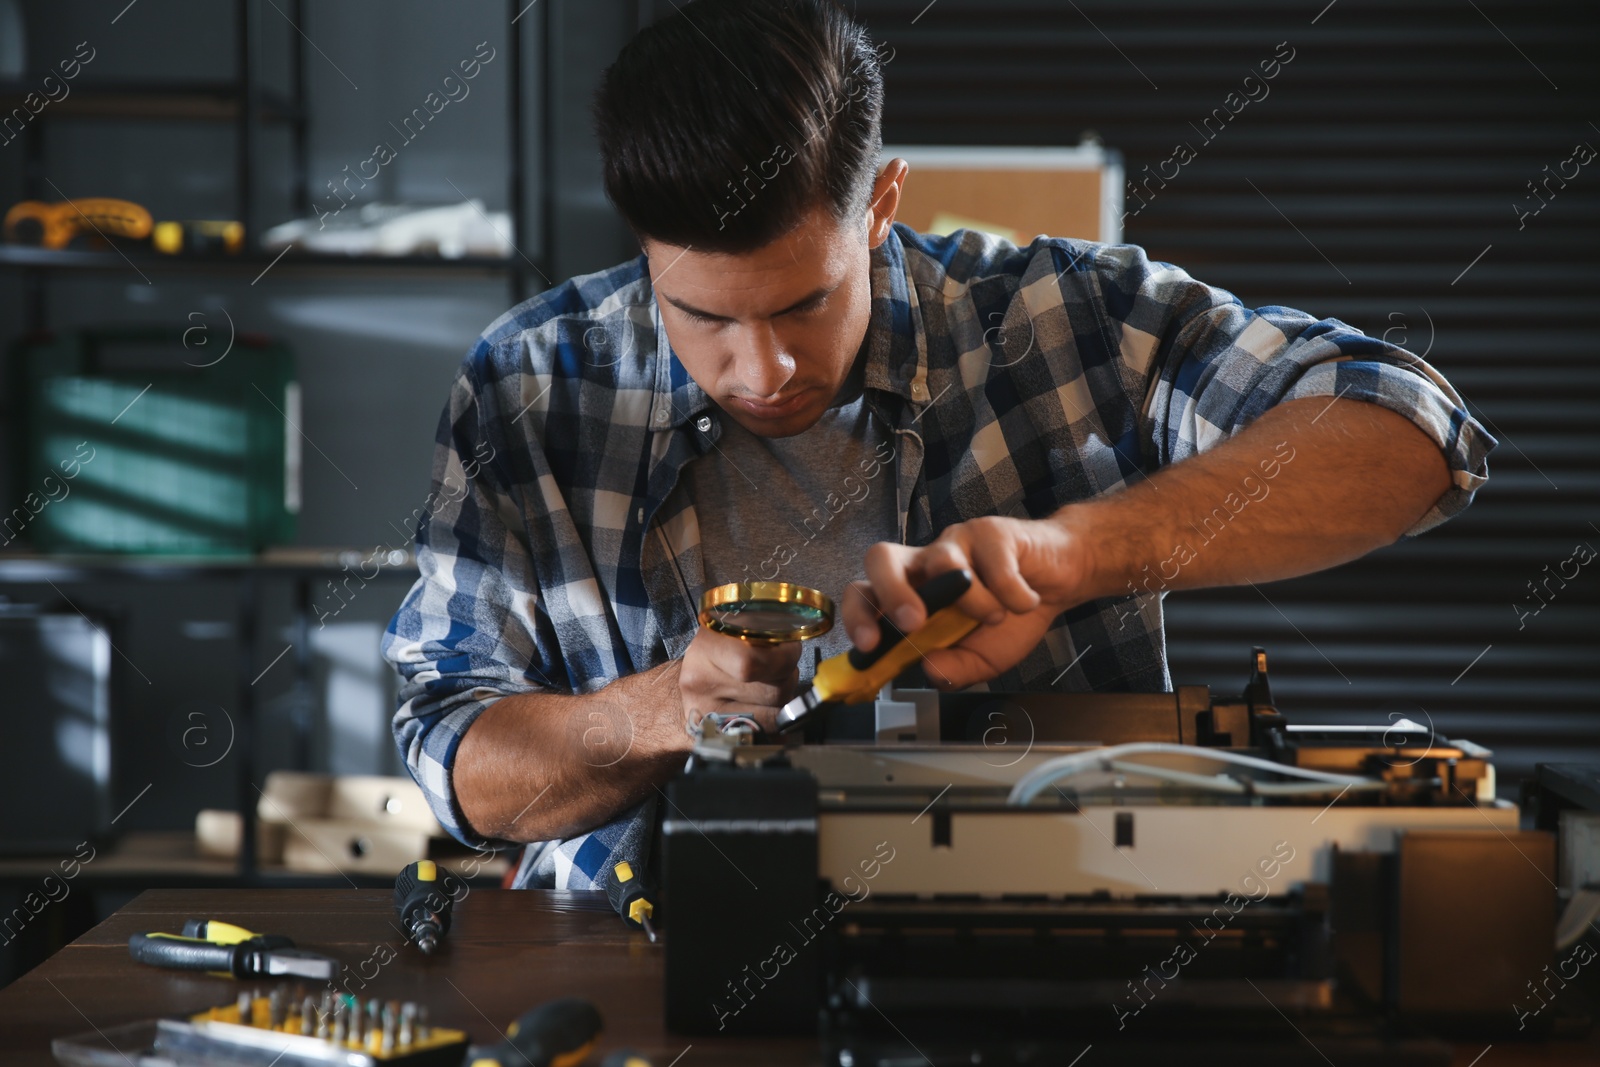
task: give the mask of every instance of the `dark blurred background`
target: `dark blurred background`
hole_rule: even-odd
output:
[[[79,331],[147,325],[220,348],[232,336],[262,334],[289,347],[300,389],[302,499],[293,543],[308,552],[276,568],[40,563],[23,537],[0,550],[0,596],[25,616],[27,605],[93,617],[116,641],[102,664],[110,699],[56,739],[76,772],[106,788],[87,817],[115,835],[188,831],[201,808],[235,808],[269,769],[404,774],[389,736],[394,684],[377,642],[413,571],[397,556],[383,578],[348,586],[349,560],[404,546],[427,489],[434,428],[457,363],[476,334],[522,296],[637,253],[601,191],[587,105],[598,76],[633,32],[671,8],[648,0],[304,0],[12,0],[0,12],[0,73],[6,108],[87,43],[93,54],[62,98],[0,143],[0,202],[117,196],[143,203],[156,218],[243,220],[247,249],[231,259],[124,260],[119,252],[49,255],[0,245],[0,328],[6,345]],[[1407,717],[1494,748],[1505,797],[1539,760],[1600,758],[1600,570],[1570,563],[1579,544],[1600,544],[1600,367],[1593,352],[1600,169],[1550,180],[1579,144],[1600,145],[1600,11],[1594,4],[1439,0],[1260,0],[1221,4],[1095,0],[858,2],[854,8],[888,47],[886,143],[929,145],[1075,145],[1088,133],[1122,155],[1129,181],[1141,181],[1223,98],[1286,42],[1295,58],[1237,118],[1126,220],[1124,238],[1255,305],[1282,304],[1341,319],[1426,355],[1500,441],[1475,507],[1441,529],[1325,574],[1264,587],[1172,596],[1166,601],[1173,679],[1231,694],[1244,684],[1252,644],[1268,648],[1280,707],[1316,719]],[[330,183],[343,180],[482,41],[495,50],[464,99],[449,104],[355,199],[455,205],[474,197],[515,226],[512,257],[322,260],[261,250],[259,234],[330,200]],[[0,951],[1,981],[145,884],[227,884],[225,869],[121,868],[50,909]],[[34,851],[28,826],[68,792],[61,766],[16,757],[7,768],[6,852]],[[27,405],[8,388],[1,500],[11,509],[31,488],[17,454]],[[25,687],[5,687],[9,737],[32,713]],[[19,638],[0,649],[12,669],[44,653],[34,650]],[[0,885],[0,914],[30,886],[20,874]]]

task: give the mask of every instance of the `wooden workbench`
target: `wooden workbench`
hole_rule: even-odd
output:
[[[584,996],[599,1008],[605,1023],[600,1053],[627,1046],[647,1054],[658,1067],[710,1067],[714,1065],[813,1065],[821,1062],[816,1040],[742,1040],[680,1037],[666,1032],[662,1017],[663,947],[623,927],[599,893],[473,889],[458,910],[443,953],[428,958],[403,943],[392,914],[392,891],[358,889],[157,889],[145,893],[0,994],[0,1062],[30,1066],[52,1064],[50,1040],[158,1016],[176,1016],[232,1000],[240,985],[228,979],[151,968],[131,962],[126,945],[131,933],[154,930],[178,932],[189,917],[212,917],[295,938],[302,947],[335,955],[349,966],[350,991],[383,999],[411,999],[428,1005],[434,1024],[465,1029],[477,1043],[493,1041],[501,1028],[530,1007],[557,996]],[[1580,1045],[1463,1044],[1457,1050],[1453,1067],[1550,1067],[1600,1063],[1600,1048],[1593,1036]],[[1096,1067],[1092,1049],[1077,1067]],[[358,975],[375,973],[363,989]]]

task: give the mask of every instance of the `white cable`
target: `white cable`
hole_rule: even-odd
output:
[[[1371,780],[1357,785],[1319,782],[1301,782],[1285,783],[1253,782],[1248,785],[1238,779],[1224,775],[1204,776],[1178,770],[1112,760],[1108,767],[1117,773],[1145,776],[1209,791],[1233,795],[1240,795],[1250,792],[1266,796],[1314,796],[1334,794],[1350,790],[1373,791],[1387,788],[1387,784],[1379,780]],[[1094,789],[1102,788],[1111,783],[1097,783],[1088,787]],[[1084,767],[1074,773],[1081,773],[1097,770],[1092,767]]]
[[[1366,791],[1385,791],[1388,787],[1388,783],[1378,779],[1367,779],[1335,788],[1336,783],[1282,783],[1260,782],[1253,784],[1254,793],[1266,796],[1323,796],[1331,794],[1339,794],[1347,790],[1359,792]]]
[[[1175,783],[1210,791],[1230,793],[1243,793],[1246,789],[1239,781],[1225,775],[1206,776],[1178,770],[1114,760],[1108,762],[1108,767],[1116,772],[1144,775]],[[1090,771],[1094,768],[1083,768]]]
[[[1373,779],[1340,775],[1293,766],[1220,750],[1168,743],[1130,743],[1055,758],[1045,762],[1018,780],[1007,797],[1007,804],[1015,806],[1028,805],[1041,792],[1059,779],[1096,767],[1108,767],[1121,756],[1154,753],[1176,754],[1211,760],[1340,786],[1367,788]]]

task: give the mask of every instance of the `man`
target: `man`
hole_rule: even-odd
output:
[[[878,610],[909,631],[923,620],[914,587],[951,567],[971,567],[977,582],[960,604],[983,624],[957,646],[926,657],[924,675],[941,688],[1167,690],[1160,596],[1169,590],[1278,580],[1344,562],[1458,513],[1485,479],[1490,439],[1442,377],[1414,356],[1344,325],[1276,306],[1255,311],[1135,248],[1040,236],[1024,249],[975,231],[924,237],[892,221],[909,171],[901,159],[880,165],[881,63],[864,31],[827,0],[699,0],[637,35],[606,73],[595,108],[607,192],[642,244],[639,259],[559,286],[515,308],[486,331],[463,363],[438,432],[433,506],[416,533],[421,577],[392,622],[383,650],[404,677],[395,737],[444,826],[468,844],[528,842],[516,884],[588,889],[648,837],[661,785],[682,763],[703,714],[742,711],[764,722],[807,681],[797,644],[760,649],[696,626],[699,593],[724,581],[780,577],[842,596],[841,625],[821,641],[827,652],[874,645]]]

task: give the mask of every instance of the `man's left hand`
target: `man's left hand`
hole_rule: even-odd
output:
[[[1059,519],[1028,520],[1000,517],[983,517],[948,527],[929,546],[914,548],[882,541],[866,552],[866,580],[853,582],[844,592],[841,616],[855,646],[866,652],[877,646],[880,611],[906,634],[925,624],[926,613],[915,589],[939,574],[964,567],[975,576],[972,587],[956,604],[981,624],[953,647],[928,653],[923,662],[928,679],[942,689],[957,689],[992,678],[1020,662],[1038,645],[1059,613],[1087,599],[1093,567],[1087,538]]]
[[[981,625],[951,649],[932,652],[925,661],[930,681],[948,690],[987,680],[1019,663],[1036,648],[1060,611],[1100,598],[1282,580],[1343,563],[1393,541],[1415,525],[1452,486],[1451,471],[1438,444],[1412,420],[1373,403],[1305,397],[1278,404],[1231,437],[1117,492],[1068,504],[1040,520],[984,517],[951,526],[923,549],[879,542],[866,553],[866,579],[845,591],[841,618],[857,647],[870,651],[878,642],[877,605],[906,633],[924,624],[925,612],[913,589],[944,571],[964,566],[974,572],[974,587],[956,603]]]

